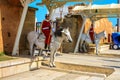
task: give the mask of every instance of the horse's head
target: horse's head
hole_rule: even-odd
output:
[[[71,27],[72,26],[70,21],[72,20],[67,19],[63,18],[65,19],[60,19],[62,18],[58,19],[60,18],[56,19],[56,21],[58,25],[59,26],[60,26],[58,30],[56,30],[55,35],[56,36],[62,37],[63,40],[66,41],[72,42],[72,39],[70,34],[69,27]]]
[[[62,31],[62,35],[65,41],[73,42],[72,41],[72,39],[70,33],[69,28],[64,28]]]

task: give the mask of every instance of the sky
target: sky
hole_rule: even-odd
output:
[[[49,13],[48,12],[47,9],[45,5],[41,6],[36,5],[36,3],[40,3],[43,1],[41,0],[36,0],[30,4],[28,5],[31,7],[38,8],[38,11],[37,9],[36,14],[37,22],[42,22],[45,18],[45,14]],[[93,6],[94,4],[101,5],[108,4],[117,3],[117,0],[93,0],[93,4],[92,2]],[[117,19],[115,18],[109,18],[109,21],[111,21],[114,27],[117,23]],[[71,6],[77,3],[75,2],[69,2],[64,5],[65,6]]]

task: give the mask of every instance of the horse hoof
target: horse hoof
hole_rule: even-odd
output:
[[[50,69],[51,68],[55,67],[54,68],[57,66],[53,65],[49,65]]]
[[[57,66],[48,66],[51,68],[55,68]]]
[[[53,66],[48,66],[51,68],[53,68]]]
[[[99,56],[99,54],[95,54],[98,56]]]
[[[57,67],[55,65],[52,67]]]

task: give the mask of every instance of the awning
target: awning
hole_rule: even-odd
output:
[[[120,17],[120,4],[110,4],[106,5],[95,5],[81,6],[75,6],[72,10],[72,14],[74,15],[78,15],[82,14],[88,16],[86,17],[95,18],[100,18],[113,17]]]

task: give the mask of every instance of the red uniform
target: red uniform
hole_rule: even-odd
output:
[[[94,44],[94,28],[92,24],[91,27],[89,31],[89,34],[92,41]]]
[[[51,41],[51,33],[50,35],[51,31],[51,24],[49,20],[44,20],[42,23],[42,31],[44,34],[46,38],[45,39],[45,44],[49,45]]]

